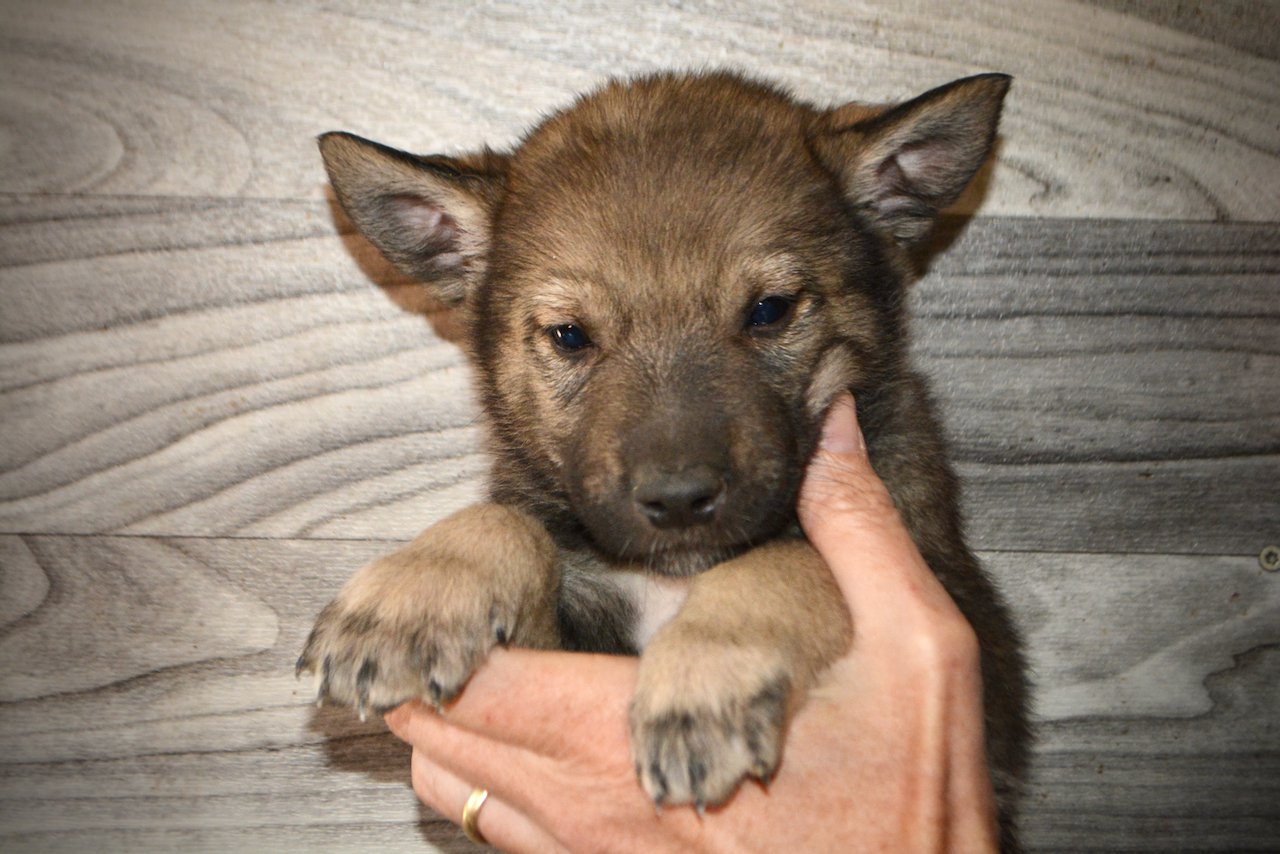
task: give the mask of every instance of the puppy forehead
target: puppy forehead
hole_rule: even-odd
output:
[[[709,154],[715,159],[783,146],[790,147],[800,141],[819,113],[769,86],[750,82],[727,73],[702,75],[659,75],[627,82],[615,82],[585,96],[570,107],[554,114],[530,132],[520,147],[516,173],[523,165],[534,171],[563,168],[565,158],[608,163],[611,153],[634,157],[657,151],[661,160],[672,160],[683,151],[697,157]]]
[[[736,310],[753,295],[797,290],[797,237],[811,229],[815,210],[831,204],[832,183],[810,155],[805,139],[816,113],[775,90],[725,75],[688,78],[658,78],[606,87],[538,126],[515,152],[509,173],[501,241],[513,269],[523,269],[519,289],[549,316],[590,313],[592,309],[608,316],[696,308],[719,315]]]
[[[738,314],[749,301],[771,295],[791,296],[816,279],[814,251],[824,240],[803,238],[790,207],[762,197],[699,199],[703,187],[696,183],[684,201],[669,199],[659,203],[627,193],[605,196],[577,196],[564,206],[549,205],[535,221],[511,234],[512,254],[520,256],[519,273],[509,284],[543,325],[575,320],[680,317],[690,322],[719,324],[723,318]]]
[[[530,133],[514,153],[508,172],[509,205],[529,227],[570,212],[581,220],[608,214],[624,230],[688,231],[749,221],[756,207],[767,203],[785,205],[795,199],[798,184],[822,181],[807,142],[819,113],[770,88],[726,75],[660,77],[610,85],[549,118]]]

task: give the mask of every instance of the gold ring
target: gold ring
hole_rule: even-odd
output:
[[[477,845],[488,845],[487,841],[478,828],[478,820],[479,812],[489,796],[489,792],[485,788],[477,787],[471,791],[463,807],[461,825],[463,831],[467,838]]]

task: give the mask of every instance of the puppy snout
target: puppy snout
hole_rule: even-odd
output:
[[[685,528],[707,523],[715,519],[725,498],[725,484],[723,474],[710,465],[699,464],[674,470],[661,469],[655,466],[644,466],[637,471],[634,478],[633,498],[640,512],[655,527],[661,529]]]

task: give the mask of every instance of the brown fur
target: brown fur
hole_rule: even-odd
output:
[[[990,751],[1008,848],[1013,848],[1013,802],[1026,751],[1025,690],[1018,638],[996,593],[965,546],[956,509],[956,488],[924,384],[906,365],[902,301],[908,277],[905,249],[961,191],[989,153],[1008,78],[992,74],[955,82],[898,107],[848,105],[824,111],[732,74],[664,75],[610,84],[543,122],[512,153],[419,158],[341,133],[321,137],[322,152],[339,200],[359,229],[392,261],[464,308],[495,454],[491,500],[430,528],[408,547],[361,570],[320,617],[299,665],[326,673],[322,692],[346,702],[384,706],[418,695],[440,702],[452,696],[495,642],[634,653],[642,618],[631,572],[688,580],[684,607],[645,646],[630,720],[640,782],[657,801],[702,804],[723,802],[746,775],[769,776],[779,761],[784,724],[825,666],[848,647],[848,615],[825,565],[797,531],[793,503],[827,405],[844,388],[854,391],[870,453],[922,552],[970,620],[982,643]]]

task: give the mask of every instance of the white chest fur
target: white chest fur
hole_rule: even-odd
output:
[[[632,628],[632,640],[638,650],[643,650],[657,631],[677,613],[687,597],[692,579],[682,578],[663,578],[636,572],[618,572],[610,575],[617,587],[632,604],[636,614],[636,620]]]

